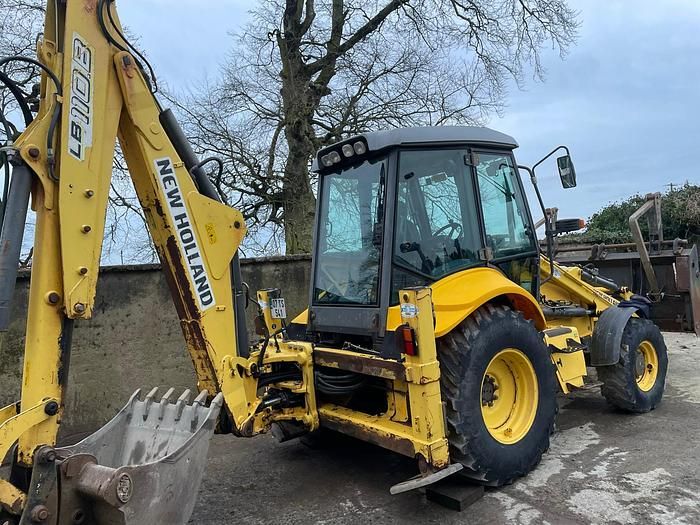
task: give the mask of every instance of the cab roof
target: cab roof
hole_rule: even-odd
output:
[[[470,143],[477,143],[504,146],[511,148],[515,148],[519,145],[513,137],[486,127],[466,126],[432,126],[428,127],[421,127],[401,128],[367,133],[363,135],[366,139],[370,150],[378,150],[394,146],[429,143],[461,142]]]
[[[467,143],[483,145],[504,147],[510,149],[518,148],[518,142],[511,136],[486,127],[472,126],[426,126],[422,127],[399,128],[365,133],[324,148],[317,154],[313,161],[312,171],[318,171],[320,167],[320,158],[331,150],[336,148],[341,144],[350,143],[361,138],[366,141],[369,152],[374,152],[393,147],[412,145],[430,145],[446,143]]]

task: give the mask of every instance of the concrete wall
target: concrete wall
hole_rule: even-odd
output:
[[[67,409],[62,429],[64,439],[90,431],[100,426],[120,409],[136,388],[149,389],[154,386],[172,386],[178,389],[195,388],[196,379],[184,344],[177,317],[164,277],[157,266],[103,268],[98,284],[95,312],[92,320],[75,322],[69,381],[66,398]],[[242,260],[243,279],[250,285],[252,296],[258,288],[280,287],[286,300],[290,318],[304,309],[308,300],[310,261],[309,256],[298,256]],[[3,406],[19,399],[29,278],[26,273],[19,278],[13,306],[13,320],[8,332],[3,334],[0,344],[0,400]],[[255,304],[248,309],[248,327],[252,330]]]

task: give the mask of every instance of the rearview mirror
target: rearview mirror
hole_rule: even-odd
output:
[[[564,189],[576,187],[576,175],[574,166],[569,155],[565,155],[557,158],[557,165],[562,185]]]

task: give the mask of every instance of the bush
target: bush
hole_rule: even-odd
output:
[[[662,197],[662,217],[664,238],[668,240],[677,238],[688,239],[691,243],[700,240],[700,186],[687,183],[681,187],[667,191]],[[631,242],[632,238],[628,222],[629,216],[637,210],[645,201],[644,196],[636,194],[623,201],[611,203],[592,215],[588,222],[586,231],[581,234],[567,236],[567,240],[598,243],[610,243]],[[646,239],[648,232],[647,221],[643,217],[639,224]]]

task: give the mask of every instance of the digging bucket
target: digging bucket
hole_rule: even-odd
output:
[[[222,395],[218,394],[207,408],[207,392],[203,391],[191,404],[189,389],[176,399],[172,388],[159,399],[157,387],[140,400],[140,391],[134,393],[124,408],[109,422],[99,430],[75,445],[61,448],[43,447],[37,450],[30,488],[20,525],[44,524],[49,525],[149,525],[162,524],[175,525],[187,523],[192,513],[206,465],[208,448],[223,401]]]

